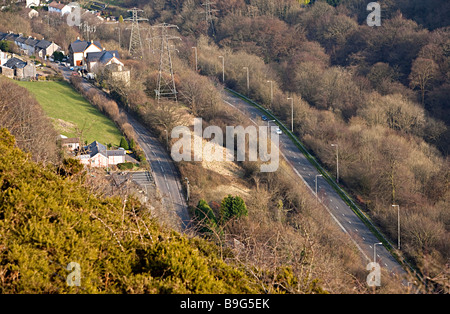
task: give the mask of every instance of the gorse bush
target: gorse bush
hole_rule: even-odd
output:
[[[260,287],[242,271],[228,265],[218,257],[216,246],[198,238],[191,239],[169,230],[162,229],[150,216],[149,211],[133,198],[128,198],[126,202],[119,198],[100,198],[91,194],[81,186],[79,181],[64,177],[29,160],[29,156],[15,147],[14,137],[5,129],[0,129],[0,257],[0,293],[256,293],[261,292]],[[65,282],[69,272],[66,268],[70,262],[79,263],[81,270],[81,285],[71,287]]]

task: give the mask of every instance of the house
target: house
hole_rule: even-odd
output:
[[[72,9],[73,8],[68,5],[66,5],[59,2],[53,1],[48,6],[48,11],[51,13],[58,13],[62,15],[71,13]]]
[[[44,39],[42,39],[36,44],[35,49],[35,55],[41,58],[43,58],[46,56],[52,56],[55,51],[59,51],[60,47],[56,44],[53,42],[48,41]]]
[[[29,8],[33,6],[33,7],[37,7],[40,6],[40,0],[26,0],[26,8]]]
[[[20,35],[15,39],[14,43],[15,41],[16,47],[17,45],[20,49],[25,50],[25,43],[24,45],[25,41],[29,38],[25,36],[21,35],[23,34],[18,34]]]
[[[77,136],[77,138],[69,138],[62,136],[61,135],[60,144],[61,142],[61,147],[66,148],[67,150],[72,152],[79,149],[80,147],[80,140]]]
[[[27,54],[30,56],[34,54],[35,53],[36,45],[40,42],[34,36],[34,38],[30,36],[23,42],[22,48],[26,54]]]
[[[91,52],[87,53],[86,59],[86,63],[88,72],[95,72],[95,68],[99,66],[99,65],[103,66],[106,66],[112,64],[112,63],[117,64],[123,66],[123,64],[119,59],[119,55],[118,51],[110,51],[102,50],[104,51],[96,52]]]
[[[15,57],[10,58],[5,64],[1,66],[2,74],[8,77],[13,78],[15,77],[21,79],[34,79],[36,76],[36,68],[34,63],[26,62],[22,60]]]
[[[69,49],[69,54],[68,54],[71,66],[83,66],[87,65],[85,61],[88,53],[97,52],[101,52],[102,50],[101,44],[97,41],[82,41],[78,39],[76,41],[70,44]]]
[[[126,160],[126,150],[107,150],[106,146],[105,146],[95,141],[82,149],[82,154],[76,157],[83,164],[87,166],[94,167],[107,167],[112,165],[116,165],[120,163],[124,163]]]
[[[16,38],[19,37],[19,34],[15,34],[11,32],[7,32],[9,33],[1,33],[0,36],[0,41],[8,41],[15,42]]]
[[[27,18],[33,19],[31,18],[37,17],[39,16],[39,12],[32,8],[27,8],[25,9],[24,10],[25,14],[29,17]]]
[[[130,70],[126,70],[122,64],[110,63],[112,64],[107,65],[106,68],[108,70],[108,74],[113,81],[118,82],[122,84],[127,87],[130,86],[131,81],[131,77]]]
[[[0,50],[0,66],[4,65],[9,59],[9,57],[7,53]]]

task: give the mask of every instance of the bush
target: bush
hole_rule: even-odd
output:
[[[117,164],[117,167],[121,170],[129,170],[133,169],[134,165],[134,164],[130,162],[127,162],[123,163]]]
[[[220,212],[222,223],[226,222],[232,218],[239,218],[248,215],[248,211],[244,201],[240,196],[236,196],[234,197],[231,195],[229,195],[223,199],[220,208]]]
[[[217,220],[211,208],[208,204],[204,199],[201,199],[198,203],[197,207],[194,210],[194,214],[195,218],[199,224],[201,226],[200,227],[199,231],[203,233],[209,233],[213,231],[217,226]]]

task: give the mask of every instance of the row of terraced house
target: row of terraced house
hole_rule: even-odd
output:
[[[38,57],[43,58],[51,56],[56,51],[60,51],[61,47],[56,44],[52,41],[49,41],[43,38],[39,40],[35,37],[27,36],[22,35],[24,34],[16,34],[11,32],[5,33],[0,32],[0,41],[7,41],[12,42],[25,54],[29,56],[34,55]]]

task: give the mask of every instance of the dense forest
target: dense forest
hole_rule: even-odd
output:
[[[118,49],[127,67],[132,69],[133,84],[126,88],[104,80],[99,72],[99,84],[110,91],[117,100],[136,114],[163,139],[165,130],[182,123],[190,124],[186,116],[201,116],[206,124],[224,126],[237,123],[246,124],[244,118],[226,108],[221,102],[222,84],[222,56],[225,61],[225,86],[244,94],[266,107],[290,125],[290,97],[294,99],[294,132],[329,171],[334,174],[336,164],[333,143],[339,143],[340,182],[392,242],[397,242],[397,213],[390,205],[398,203],[402,211],[402,253],[426,278],[442,283],[439,278],[448,278],[450,231],[449,181],[450,119],[448,98],[450,88],[450,32],[449,25],[450,5],[449,1],[379,0],[382,10],[381,27],[370,27],[366,24],[367,0],[313,1],[308,4],[294,0],[245,0],[218,1],[213,5],[214,17],[209,24],[205,18],[205,8],[200,0],[156,1],[122,0],[108,2],[123,8],[138,6],[149,23],[141,23],[145,47],[144,58],[133,58],[128,51],[130,36],[126,23],[115,25],[98,24],[93,37],[102,41],[107,49]],[[257,250],[258,246],[246,243],[253,253],[246,256],[246,261],[268,265],[255,257],[285,250],[293,237],[315,254],[318,272],[316,277],[328,282],[327,290],[334,292],[350,291],[348,287],[364,280],[360,269],[351,268],[355,256],[345,249],[334,255],[329,248],[337,244],[321,233],[320,225],[329,223],[325,217],[313,217],[314,205],[305,189],[294,189],[289,183],[290,178],[286,171],[270,175],[258,173],[252,163],[241,163],[243,182],[253,192],[245,199],[250,219],[240,219],[206,235],[214,241],[223,240],[223,235],[245,241],[250,235],[262,242],[274,230],[289,230],[289,235],[281,243],[269,241],[272,249]],[[179,26],[173,33],[181,38],[181,42],[175,42],[174,67],[179,102],[155,102],[155,89],[159,63],[157,31],[148,27],[163,22]],[[71,28],[56,20],[17,18],[17,12],[3,12],[0,31],[14,30],[26,34],[50,37],[65,47],[78,36],[86,36],[82,29]],[[193,212],[200,210],[220,214],[220,201],[207,191],[220,184],[227,184],[227,179],[205,171],[200,164],[181,164],[178,168],[192,180],[192,198],[189,204]],[[333,281],[325,265],[332,260],[338,278]],[[248,67],[250,73],[249,90],[243,67]],[[271,98],[268,81],[273,81],[273,102]],[[192,48],[198,52],[198,72]],[[336,288],[343,282],[350,284],[340,289]],[[301,235],[295,235],[295,230],[301,230]],[[272,260],[282,260],[275,254]],[[346,266],[336,266],[344,260]]]

